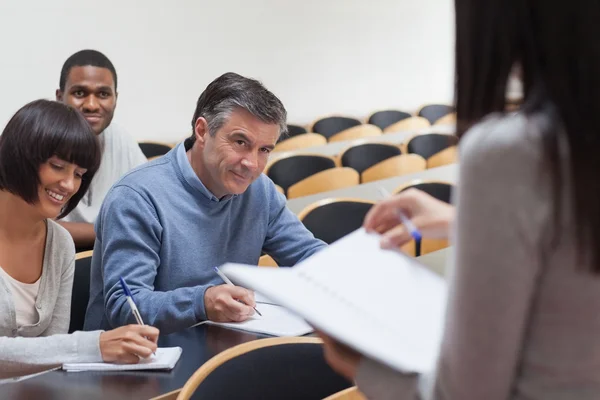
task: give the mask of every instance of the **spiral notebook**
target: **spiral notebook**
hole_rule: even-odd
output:
[[[146,370],[169,370],[173,369],[180,357],[182,352],[182,347],[172,347],[170,348],[159,348],[156,350],[156,354],[151,356],[146,359],[140,359],[139,363],[135,364],[92,363],[67,363],[63,364],[62,369],[66,371],[123,371]]]
[[[398,370],[408,372],[426,372],[434,368],[442,335],[446,302],[446,283],[440,276],[398,251],[380,249],[380,235],[366,232],[361,228],[333,244],[292,268],[257,268],[239,264],[227,264],[220,268],[234,283],[257,291],[302,317],[315,327],[367,356]]]

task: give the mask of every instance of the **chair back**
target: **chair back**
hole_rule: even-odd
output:
[[[426,159],[447,148],[458,144],[458,137],[454,135],[441,134],[437,133],[432,133],[428,134],[424,134],[413,137],[407,144],[407,149],[408,153],[417,154]]]
[[[265,174],[277,185],[279,186],[287,193],[288,188],[295,183],[300,181],[316,173],[323,171],[327,169],[336,167],[334,158],[320,155],[293,155],[288,157],[278,159],[265,170]]]
[[[339,116],[332,116],[328,117],[322,118],[313,123],[311,131],[312,132],[318,133],[324,136],[328,139],[335,134],[347,129],[362,124],[359,120],[354,118]]]
[[[342,166],[352,168],[361,173],[370,167],[384,160],[401,154],[401,150],[398,147],[391,144],[381,143],[365,143],[353,146],[352,146],[343,151],[339,158]]]
[[[417,115],[425,118],[429,120],[430,124],[434,124],[438,120],[446,115],[454,112],[455,110],[453,106],[441,104],[431,104],[423,106],[419,111]]]
[[[361,182],[358,172],[351,168],[345,167],[336,167],[319,172],[304,179],[296,183],[288,188],[288,199],[306,196],[326,191],[335,190],[357,185]]]
[[[277,143],[273,151],[288,151],[317,146],[324,145],[328,142],[325,137],[319,134],[313,133],[305,133],[296,136],[290,137]]]
[[[358,125],[340,132],[330,137],[328,141],[331,142],[345,141],[363,138],[378,136],[382,135],[382,130],[378,127],[374,125],[368,124],[361,124],[363,125]]]
[[[383,110],[374,113],[368,118],[367,123],[372,124],[377,126],[383,130],[389,126],[395,123],[405,119],[411,117],[411,114],[403,111],[397,110]]]
[[[427,159],[427,168],[433,168],[450,164],[456,163],[458,160],[458,150],[457,146],[451,146],[433,155]]]
[[[455,126],[457,122],[457,116],[455,112],[448,114],[438,119],[433,125],[439,126],[444,125],[453,125]]]
[[[156,157],[157,156],[161,156],[169,152],[172,148],[174,147],[166,143],[154,142],[139,142],[138,144],[146,158]]]
[[[367,398],[360,392],[356,386],[352,387],[344,390],[334,394],[322,400],[367,400]]]
[[[327,244],[331,244],[346,235],[361,227],[367,213],[376,202],[358,199],[343,199],[325,199],[312,204],[308,206],[298,214],[298,218],[301,220],[308,230],[312,232],[315,237],[322,240]]]
[[[287,137],[292,137],[303,134],[308,132],[306,128],[300,125],[288,124],[287,127],[288,132],[287,133]]]
[[[91,263],[93,251],[84,251],[86,252],[77,253],[75,263],[74,278],[73,282],[71,300],[70,323],[68,333],[70,333],[83,330],[87,306],[88,305],[90,289]]]
[[[309,337],[281,337],[256,340],[233,347],[215,356],[197,370],[187,382],[179,393],[177,400],[202,399],[236,400],[242,399],[281,400],[321,399],[352,386],[347,380],[336,373],[328,366],[324,358],[321,339]]]
[[[412,173],[422,171],[426,169],[426,161],[421,156],[414,154],[404,154],[389,158],[374,165],[365,170],[361,175],[361,181],[364,183]]]
[[[383,131],[383,133],[392,133],[406,131],[414,131],[430,127],[431,126],[430,122],[426,119],[422,117],[415,116],[413,117],[407,118],[386,127]]]

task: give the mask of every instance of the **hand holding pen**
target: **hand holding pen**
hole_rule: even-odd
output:
[[[214,267],[214,270],[217,274],[226,284],[231,286],[235,286],[227,276],[224,275],[218,268],[219,267]],[[257,307],[252,307],[256,313],[260,316],[262,316],[262,314],[255,308]]]
[[[454,219],[455,211],[453,206],[438,200],[423,192],[415,189],[410,189],[390,197],[388,192],[380,189],[380,193],[386,198],[373,207],[367,215],[363,224],[367,231],[373,231],[382,234],[381,247],[386,248],[398,248],[413,239],[422,237],[436,239],[444,239],[448,237],[449,227]]]

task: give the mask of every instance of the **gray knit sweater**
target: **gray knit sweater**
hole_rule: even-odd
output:
[[[428,390],[416,394],[414,376],[402,374],[369,360],[364,360],[359,367],[357,383],[370,400],[390,399],[483,400],[533,400],[600,399],[600,277],[589,272],[589,263],[578,258],[569,181],[564,181],[562,221],[554,221],[551,205],[551,186],[547,169],[543,167],[542,138],[538,128],[545,122],[518,114],[490,118],[467,133],[460,147],[460,176],[456,199],[457,213],[455,236],[454,267],[451,271],[449,296],[445,330],[436,373],[429,376]],[[550,246],[546,240],[549,229],[556,222],[562,234],[561,242]],[[568,155],[564,151],[561,159],[566,162]]]
[[[9,372],[25,370],[32,365],[56,365],[69,362],[102,362],[99,346],[99,336],[102,331],[67,333],[69,325],[71,301],[71,292],[73,283],[75,250],[72,240],[68,232],[54,221],[48,220],[45,250],[42,273],[39,290],[35,305],[39,316],[39,321],[33,325],[28,325],[17,328],[14,302],[9,286],[0,275],[0,371]]]

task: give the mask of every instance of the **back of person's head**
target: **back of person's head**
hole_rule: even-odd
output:
[[[22,107],[9,121],[0,137],[0,189],[18,196],[30,204],[35,204],[38,200],[38,189],[40,184],[39,171],[41,165],[54,156],[88,170],[83,176],[79,190],[68,201],[58,218],[62,218],[75,208],[88,189],[90,183],[100,164],[101,152],[98,140],[83,116],[74,108],[58,102],[45,100],[36,100]]]
[[[59,89],[64,92],[69,73],[73,67],[94,66],[92,67],[104,68],[108,69],[113,76],[115,92],[117,89],[117,74],[115,68],[110,60],[102,53],[98,51],[86,49],[77,52],[70,56],[65,62],[61,70],[59,84]]]
[[[265,123],[279,125],[281,135],[287,131],[287,113],[281,101],[271,92],[262,85],[259,81],[241,76],[235,73],[230,72],[222,75],[211,82],[199,97],[191,124],[193,133],[197,119],[203,117],[207,120],[209,135],[214,136],[227,120],[233,111],[237,108],[243,109]],[[194,132],[185,142],[186,150],[192,147],[195,140],[195,135]]]
[[[553,193],[554,223],[552,242],[561,241],[561,196],[566,180],[571,182],[572,212],[576,226],[576,236],[581,257],[591,257],[594,272],[600,272],[600,182],[596,175],[600,169],[600,91],[600,44],[597,39],[600,35],[600,3],[581,0],[567,2],[560,0],[456,0],[456,103],[459,135],[463,133],[473,124],[489,113],[504,110],[506,105],[505,93],[511,69],[516,65],[522,72],[524,99],[522,110],[531,122],[540,121],[533,128],[542,132],[545,163],[543,168],[550,171]],[[568,144],[568,157],[560,157],[562,142]]]

